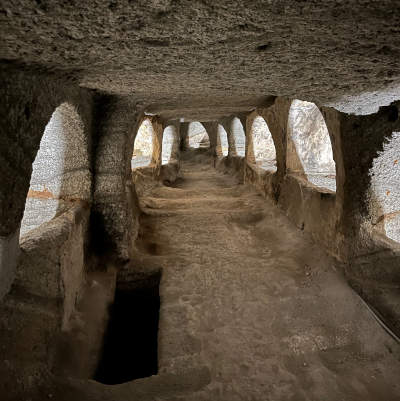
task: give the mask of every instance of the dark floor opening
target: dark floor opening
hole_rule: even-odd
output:
[[[142,277],[127,281],[118,281],[115,296],[115,300],[110,311],[110,319],[104,340],[103,349],[94,379],[104,384],[117,384],[157,374],[158,368],[158,331],[160,300],[159,293],[160,271],[150,276]]]

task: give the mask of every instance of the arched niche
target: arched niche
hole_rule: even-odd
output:
[[[400,132],[393,132],[392,137],[383,144],[383,149],[373,161],[372,167],[370,171],[370,195],[369,200],[370,212],[373,218],[373,224],[385,234],[389,238],[400,243]]]
[[[208,134],[206,130],[203,125],[199,122],[192,122],[189,124],[188,133],[188,144],[190,148],[209,148],[210,146],[210,142]]]
[[[33,229],[50,220],[65,209],[72,202],[78,200],[90,200],[91,192],[91,177],[88,153],[88,144],[84,129],[84,124],[75,107],[68,103],[62,103],[53,113],[44,131],[37,154],[32,166],[32,173],[23,218],[21,222],[21,236]]]
[[[141,124],[136,135],[134,143],[134,147],[132,156],[131,165],[132,169],[140,167],[148,166],[151,162],[153,150],[153,137],[154,133],[152,123],[147,117]]]
[[[218,156],[223,157],[228,155],[228,148],[229,150],[228,139],[227,134],[224,128],[221,124],[218,125],[217,146],[217,152]]]
[[[319,109],[314,103],[298,100],[293,100],[290,108],[288,120],[288,142],[287,167],[290,172],[301,174],[306,177],[309,182],[318,187],[331,190],[336,192],[336,170],[329,133],[323,117]]]
[[[237,156],[244,157],[245,155],[246,138],[242,123],[239,118],[235,117],[232,121],[231,128],[234,140],[236,151]]]
[[[254,120],[251,129],[252,140],[255,160],[257,165],[265,170],[276,171],[276,152],[274,142],[271,133],[265,120],[261,116],[257,116]]]
[[[178,136],[176,127],[174,125],[170,125],[164,129],[163,135],[162,146],[162,164],[168,164],[172,158],[174,158],[177,150],[178,144]]]

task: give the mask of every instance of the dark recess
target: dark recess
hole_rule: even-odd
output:
[[[271,46],[271,44],[269,43],[268,43],[261,45],[257,46],[256,50],[258,51],[262,51],[260,52],[268,50]]]
[[[94,379],[104,384],[118,384],[157,374],[158,368],[158,328],[160,301],[159,292],[160,272],[157,273],[143,280],[121,284],[117,286],[114,303],[110,311],[110,318],[104,341],[103,350]]]

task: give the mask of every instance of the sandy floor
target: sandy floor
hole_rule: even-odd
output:
[[[204,163],[184,162],[182,166],[183,179],[173,187],[160,187],[140,201],[146,215],[142,219],[142,235],[138,246],[142,250],[134,264],[143,269],[162,268],[160,333],[160,372],[179,372],[194,366],[207,366],[211,373],[211,382],[200,392],[175,398],[181,400],[378,400],[400,400],[400,378],[399,346],[384,331],[334,268],[333,262],[301,232],[292,226],[277,208],[248,187],[238,185],[232,177],[219,173]]]
[[[161,269],[162,275],[160,286],[161,303],[159,329],[159,370],[157,375],[114,386],[106,386],[90,381],[73,381],[69,386],[61,385],[55,393],[58,400],[78,400],[239,401],[309,401],[396,401],[400,399],[400,347],[382,328],[334,267],[334,262],[329,258],[300,231],[294,228],[278,208],[246,186],[238,185],[233,177],[216,172],[209,160],[198,158],[197,162],[182,161],[182,177],[173,187],[159,186],[140,199],[143,214],[135,258],[129,268],[120,274],[119,280],[127,280],[141,272],[146,273]]]

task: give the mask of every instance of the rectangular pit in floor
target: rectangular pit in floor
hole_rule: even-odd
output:
[[[158,370],[158,328],[160,303],[159,288],[161,271],[149,275],[138,277],[130,281],[118,280],[114,302],[110,310],[110,317],[107,330],[105,335],[102,353],[93,379],[104,384],[117,384],[157,374]]]

